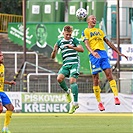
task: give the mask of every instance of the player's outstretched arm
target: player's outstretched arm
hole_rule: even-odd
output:
[[[16,82],[12,80],[13,81],[4,81],[4,84],[15,85],[16,85]]]
[[[128,61],[128,57],[125,55],[121,53],[118,55],[125,57]]]
[[[119,56],[123,56],[124,57],[128,60],[128,57],[120,52],[111,41],[110,41],[105,37],[104,36],[104,40],[108,46],[118,53]]]
[[[54,46],[54,48],[51,54],[51,58],[54,59],[58,51],[58,47],[56,43]]]

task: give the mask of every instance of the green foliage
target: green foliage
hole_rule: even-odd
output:
[[[22,0],[0,0],[1,4],[0,13],[13,14],[18,15],[22,15]]]

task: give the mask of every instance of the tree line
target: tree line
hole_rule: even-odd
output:
[[[22,0],[0,0],[0,13],[10,14],[21,15],[22,15]]]

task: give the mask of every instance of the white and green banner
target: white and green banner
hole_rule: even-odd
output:
[[[8,95],[12,102],[15,108],[14,107],[15,112],[32,113],[68,113],[69,109],[71,105],[67,104],[65,94],[59,93],[33,93],[15,92],[6,92],[7,96]],[[114,98],[113,93],[101,93],[101,99],[104,105],[105,109],[104,113],[105,112],[129,112],[129,113],[133,112],[133,98],[132,94],[125,94],[119,93],[119,97],[121,104],[119,105],[115,105],[114,102]],[[76,111],[76,113],[91,113],[100,112],[98,108],[98,104],[95,97],[94,93],[79,93],[79,107]],[[5,107],[4,110],[5,112]]]
[[[89,69],[90,67],[88,56],[88,52],[84,44],[81,40],[81,34],[83,30],[87,27],[87,23],[85,22],[81,22],[69,23],[65,23],[61,22],[63,23],[27,23],[26,26],[26,47],[30,50],[36,51],[45,55],[50,58],[51,53],[56,42],[59,38],[63,37],[63,27],[66,25],[72,25],[73,27],[73,31],[72,36],[78,39],[81,43],[84,48],[84,53],[80,53],[79,52],[81,65],[80,70],[82,73],[89,74],[91,73]],[[23,46],[24,44],[23,32],[24,28],[22,23],[9,23],[8,26],[8,38],[17,45]],[[62,64],[62,60],[60,50],[59,50],[56,57],[56,61],[60,64]],[[98,28],[98,25],[97,26]]]
[[[56,113],[60,112],[61,113],[68,112],[69,108],[69,104],[67,104],[66,99],[66,98],[65,94],[54,94],[50,93],[52,94],[44,93],[23,93],[22,96],[22,112],[26,112],[25,113],[29,112],[34,113],[36,112],[40,113],[38,112],[45,113]]]

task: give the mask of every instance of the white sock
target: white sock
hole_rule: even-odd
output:
[[[78,102],[73,102],[74,107],[76,105],[78,105]]]

